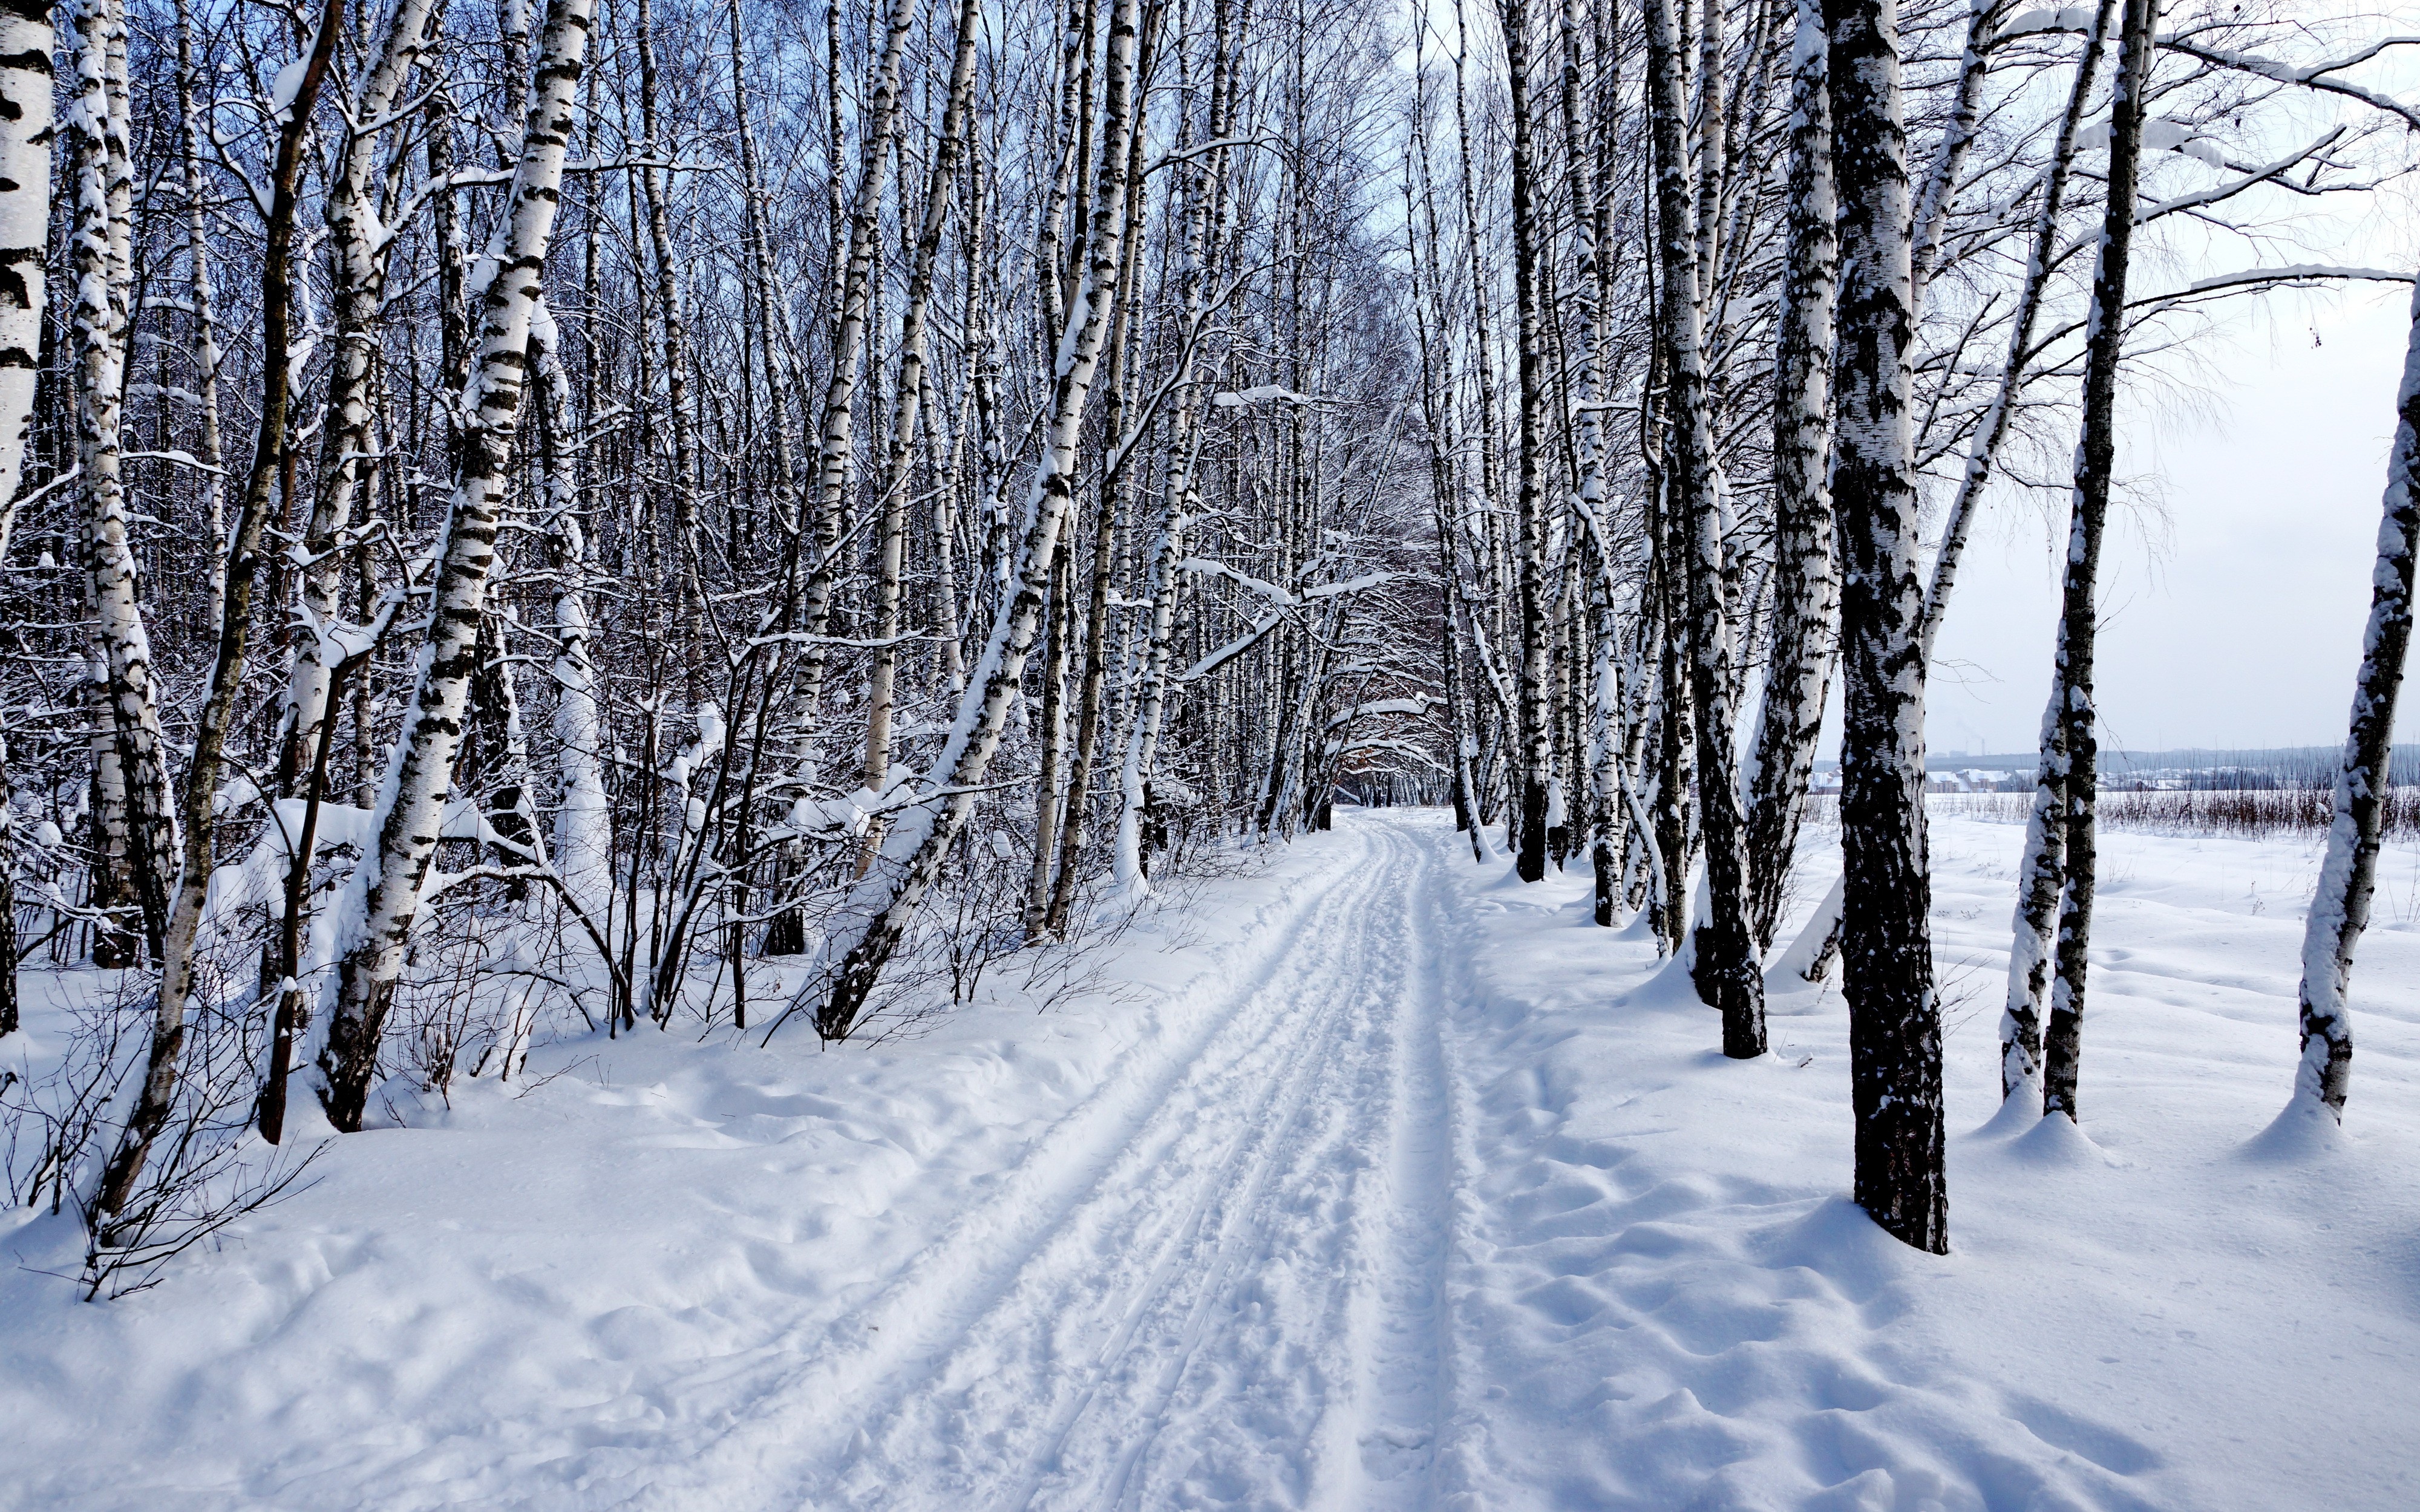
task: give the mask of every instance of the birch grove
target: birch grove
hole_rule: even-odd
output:
[[[2060,499],[2065,580],[1999,1037],[2006,1096],[2075,1118],[2092,911],[2102,541],[2129,505],[2121,418],[2222,312],[2288,289],[2409,280],[2409,271],[2274,256],[2278,207],[2379,192],[2410,169],[2411,109],[2355,77],[2384,43],[2263,11],[2133,0],[2026,11],[1997,0],[1652,0],[1388,8],[1366,0],[1035,0],[803,8],[748,1],[71,0],[0,8],[0,582],[8,609],[5,944],[60,968],[112,973],[126,1015],[99,1131],[73,1158],[96,1242],[133,1243],[190,1192],[198,1151],[377,1125],[390,1088],[510,1076],[544,1038],[673,1031],[875,1041],[1014,974],[1043,980],[1226,858],[1326,826],[1340,802],[1448,805],[1473,863],[1590,879],[1590,928],[1641,928],[1729,1058],[1767,1055],[1766,997],[1838,969],[1853,1028],[1856,1200],[1911,1246],[1947,1247],[1940,993],[1931,949],[1924,692],[1969,543]],[[2364,924],[2411,583],[2409,379],[2337,817],[2304,966],[2302,1095],[2342,1112],[2353,951]],[[1801,865],[1838,840],[1843,881],[1819,903]],[[1838,825],[1815,783],[1837,755]]]

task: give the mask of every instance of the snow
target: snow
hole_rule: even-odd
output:
[[[1337,810],[1337,828],[1171,897],[1105,957],[1104,986],[1048,1011],[1010,993],[872,1048],[653,1034],[538,1045],[520,1082],[458,1082],[449,1103],[389,1083],[395,1122],[334,1141],[315,1185],[120,1303],[73,1302],[74,1236],[61,1220],[11,1218],[0,1287],[0,1507],[1063,1508],[2388,1508],[2420,1504],[2407,1443],[2420,1354],[2412,1238],[2420,1220],[2420,849],[2391,840],[2354,988],[2360,1070],[2342,1131],[2278,1118],[2294,1069],[2294,966],[2317,843],[2106,835],[2079,1128],[2001,1112],[1993,1021],[2021,826],[1963,816],[1954,797],[1934,806],[1935,932],[1946,1008],[1952,1254],[1930,1257],[1896,1245],[1850,1205],[1846,1016],[1837,991],[1773,984],[1773,1055],[1740,1064],[1640,932],[1593,928],[1585,872],[1523,887],[1430,810]],[[29,1032],[0,1054],[55,1055],[62,1001],[106,989],[104,973],[26,976]],[[1829,885],[1838,833],[1810,823],[1800,916]]]
[[[282,123],[287,119],[308,70],[312,54],[316,48],[316,38],[314,45],[306,45],[302,54],[284,65],[273,79],[271,91],[271,111],[272,118]]]

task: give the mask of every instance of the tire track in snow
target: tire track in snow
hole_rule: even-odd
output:
[[[1389,1129],[1388,1183],[1392,1197],[1385,1239],[1390,1267],[1375,1293],[1375,1316],[1362,1319],[1365,1409],[1358,1437],[1361,1494],[1354,1504],[1366,1508],[1427,1508],[1435,1500],[1436,1459],[1451,1391],[1451,1336],[1446,1281],[1454,1245],[1450,1206],[1456,1182],[1453,1091],[1445,1045],[1446,1022],[1438,946],[1447,927],[1431,846],[1416,846],[1399,834],[1390,838],[1415,854],[1419,872],[1418,930],[1403,929],[1405,945],[1419,944],[1422,957],[1411,967],[1393,1024],[1396,1094]]]
[[[1144,1120],[1005,1286],[909,1380],[838,1410],[871,1427],[830,1479],[808,1471],[813,1492],[836,1506],[1097,1508],[1197,1504],[1424,1506],[1439,1405],[1446,1134],[1438,1003],[1412,902],[1430,893],[1422,850],[1393,826],[1357,826],[1370,859],[1318,904],[1153,1117]]]
[[[836,1466],[846,1485],[815,1485],[817,1492],[881,1505],[904,1505],[898,1480],[868,1482],[865,1473],[877,1458],[868,1427],[890,1439],[965,1355],[965,1340],[1099,1201],[1114,1170],[1141,1157],[1145,1168],[1202,1154],[1178,1111],[1217,1107],[1202,1087],[1259,1083],[1272,1096],[1288,1083],[1280,1071],[1314,1023],[1296,1020],[1291,1035],[1267,1036],[1265,1003],[1292,998],[1322,963],[1304,945],[1365,915],[1375,880],[1367,867],[1341,858],[1330,880],[1272,928],[1254,963],[1184,1043],[1151,1061],[1141,1041],[1089,1097],[1063,1115],[1000,1180],[989,1197],[950,1225],[838,1326],[780,1340],[751,1356],[788,1361],[762,1383],[744,1380],[753,1362],[706,1383],[728,1400],[729,1431],[685,1466],[659,1467],[637,1503],[654,1505],[675,1488],[712,1491],[728,1505],[790,1504]],[[917,1469],[928,1486],[934,1470],[965,1469],[960,1445],[931,1443]],[[1130,1226],[1123,1241],[1161,1248],[1182,1233],[1165,1224]]]
[[[1391,825],[1365,832],[1388,852],[1347,935],[1321,937],[1310,980],[1320,998],[1320,1054],[1297,1062],[1289,1117],[1252,1148],[1257,1164],[1234,1183],[1233,1214],[1188,1275],[1152,1301],[1162,1319],[1124,1359],[1104,1362],[1115,1390],[1053,1440],[1025,1488],[997,1504],[1006,1508],[1151,1508],[1175,1504],[1364,1505],[1381,1477],[1401,1496],[1380,1495],[1374,1505],[1424,1505],[1428,1446],[1435,1436],[1438,1310],[1426,1306],[1443,1232],[1440,1185],[1404,1179],[1423,1166],[1419,1151],[1446,1147],[1435,1126],[1445,1104],[1423,1092],[1418,1068],[1437,1063],[1436,1021],[1404,1008],[1427,991],[1408,895],[1419,855]],[[1414,1238],[1408,1265],[1399,1251],[1406,1233]]]

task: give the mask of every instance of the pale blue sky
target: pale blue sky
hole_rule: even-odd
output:
[[[2340,297],[2273,296],[2257,315],[2247,309],[2209,354],[2218,377],[2201,417],[2170,401],[2127,417],[2118,471],[2156,502],[2121,511],[2104,557],[2099,691],[2106,744],[2140,749],[2326,745],[2343,739],[2368,594],[2396,389],[2409,331],[2407,287],[2370,284]],[[2058,592],[2052,522],[2041,510],[2003,501],[1980,528],[1944,629],[1929,706],[1929,743],[1935,753],[2031,749],[2047,687]],[[2407,696],[2397,733],[2420,733]]]

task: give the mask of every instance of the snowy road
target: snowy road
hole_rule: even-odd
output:
[[[2385,918],[2365,947],[2363,1098],[2337,1145],[2288,1149],[2260,1134],[2289,1072],[2297,918],[2262,903],[2307,888],[2308,846],[2111,835],[2084,1126],[1998,1120],[1992,1017],[2017,826],[1953,820],[1933,828],[1935,943],[1946,997],[1952,1255],[1907,1252],[1851,1207],[1846,1016],[1837,992],[1775,992],[1771,1056],[1726,1061],[1714,1015],[1636,933],[1593,928],[1583,872],[1526,887],[1471,856],[1440,812],[1361,812],[1182,896],[1093,958],[1099,977],[1039,1013],[1023,987],[866,1047],[664,1034],[558,1041],[522,1083],[458,1082],[446,1102],[390,1083],[397,1124],[334,1142],[320,1183],[139,1295],[101,1307],[72,1300],[73,1220],[17,1221],[0,1294],[0,1509],[636,1512],[2261,1512],[2420,1506],[2407,1440],[2420,1347],[2412,1257],[2420,1204],[2420,850],[2395,853]],[[1820,893],[1838,852],[1815,837],[1805,895]]]
[[[812,1365],[766,1393],[746,1426],[685,1473],[703,1488],[754,1480],[770,1499],[788,1476],[818,1505],[1103,1509],[1211,1504],[1426,1508],[1450,1368],[1444,1304],[1454,1140],[1440,993],[1442,924],[1434,849],[1401,829],[1373,825],[1353,831],[1359,855],[1334,868],[1251,972],[1225,986],[1201,1034],[1155,1064],[1132,1066],[1068,1113],[976,1210],[861,1307],[863,1339],[828,1339]]]

